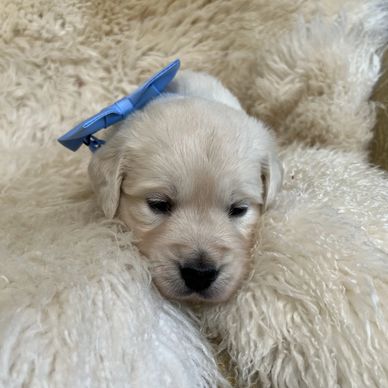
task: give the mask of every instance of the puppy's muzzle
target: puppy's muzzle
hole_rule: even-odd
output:
[[[188,289],[193,292],[200,293],[207,290],[214,283],[218,276],[219,272],[214,263],[207,252],[203,250],[200,250],[191,255],[185,262],[181,264],[179,268],[181,277],[185,284]]]
[[[193,263],[189,265],[180,268],[180,272],[181,276],[184,281],[185,285],[191,290],[195,292],[199,292],[204,291],[209,288],[216,279],[219,272],[213,265],[200,262],[198,263]]]

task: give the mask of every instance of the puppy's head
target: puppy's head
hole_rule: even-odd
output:
[[[160,98],[122,124],[102,148],[94,154],[89,168],[92,184],[106,216],[111,217],[118,216],[134,233],[139,250],[148,258],[154,282],[162,294],[170,298],[197,301],[221,302],[227,299],[236,290],[248,269],[252,232],[262,209],[267,207],[273,200],[281,185],[282,173],[281,166],[275,154],[273,140],[263,125],[240,110],[233,109],[220,103],[194,98]]]

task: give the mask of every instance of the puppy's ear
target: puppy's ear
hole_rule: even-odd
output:
[[[264,210],[266,210],[274,201],[277,194],[280,190],[282,185],[283,177],[283,167],[280,161],[273,151],[267,155],[264,159],[262,163],[262,174],[264,182]]]
[[[115,216],[119,203],[121,186],[123,175],[121,167],[121,152],[113,152],[105,146],[96,151],[91,160],[88,170],[91,181],[92,187],[97,196],[97,199],[107,218],[112,218]]]

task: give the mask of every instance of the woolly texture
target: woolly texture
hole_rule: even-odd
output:
[[[169,61],[179,56],[184,67],[216,74],[237,96],[246,110],[272,124],[284,146],[285,188],[276,205],[261,220],[254,252],[254,270],[249,280],[228,304],[205,308],[200,317],[208,335],[221,338],[220,349],[227,349],[240,386],[256,385],[281,387],[388,386],[388,346],[386,335],[388,312],[384,302],[388,294],[388,179],[364,163],[366,148],[374,121],[374,105],[367,100],[380,72],[380,51],[387,38],[387,0],[364,0],[332,1],[299,0],[205,2],[201,0],[157,2],[148,0],[123,2],[66,0],[60,2],[2,0],[0,16],[0,354],[0,387],[194,387],[224,385],[205,337],[198,332],[198,323],[179,307],[162,299],[150,283],[146,263],[131,245],[131,236],[116,222],[105,222],[91,192],[86,169],[90,152],[85,148],[74,155],[57,144],[54,139],[80,121],[128,92]],[[333,150],[307,147],[318,144]],[[288,145],[296,140],[303,145]]]
[[[73,155],[70,162],[69,154],[41,153],[41,149],[32,146],[29,151],[34,153],[34,162],[4,190],[1,203],[2,235],[0,294],[0,387],[104,387],[108,386],[121,387],[192,387],[211,386],[221,380],[208,345],[202,340],[191,319],[171,305],[152,290],[145,263],[132,247],[130,234],[122,232],[120,224],[106,222],[101,217],[85,180],[85,166],[80,162],[81,158]],[[42,174],[46,182],[42,184]]]
[[[388,340],[386,334],[388,319],[388,310],[385,303],[388,293],[388,181],[381,171],[373,170],[352,154],[345,154],[332,151],[292,147],[283,153],[285,167],[285,186],[276,206],[264,215],[258,229],[258,240],[254,252],[254,272],[234,300],[225,305],[207,310],[204,315],[205,324],[209,329],[209,334],[223,339],[220,348],[227,348],[238,368],[241,387],[260,382],[262,386],[301,387],[367,386],[382,387],[388,384]]]

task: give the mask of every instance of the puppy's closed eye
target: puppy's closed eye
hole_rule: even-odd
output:
[[[171,199],[166,197],[166,198],[151,197],[146,199],[147,204],[151,211],[156,214],[162,214],[167,215],[171,213],[173,209],[173,203]]]
[[[235,218],[242,217],[247,213],[249,207],[248,204],[239,202],[236,202],[231,205],[229,209],[229,215],[231,218]]]

